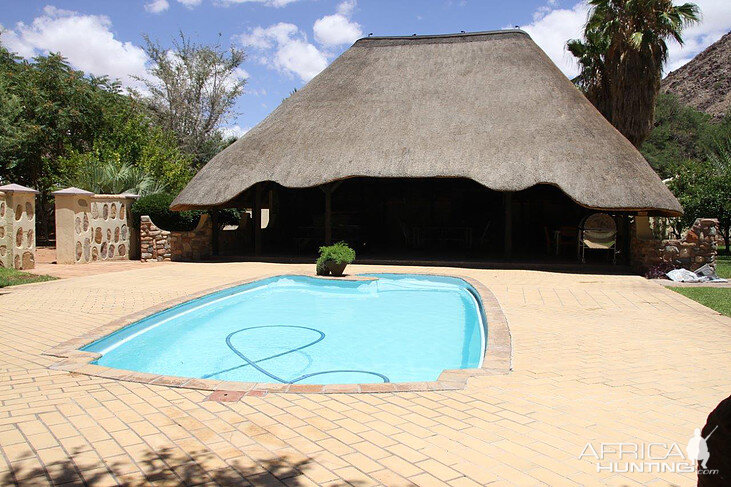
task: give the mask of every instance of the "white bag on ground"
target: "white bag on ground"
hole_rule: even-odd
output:
[[[691,283],[704,282],[716,282],[720,283],[727,282],[727,280],[718,277],[713,269],[707,264],[693,272],[683,268],[670,271],[666,274],[668,278],[675,282],[687,282]]]
[[[693,272],[683,268],[672,270],[666,273],[669,279],[675,282],[701,282],[701,279]]]

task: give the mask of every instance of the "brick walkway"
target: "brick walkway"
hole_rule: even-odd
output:
[[[0,484],[42,485],[85,482],[91,485],[160,485],[199,484],[222,485],[454,485],[695,485],[694,474],[597,473],[594,461],[577,459],[587,442],[658,442],[686,444],[694,428],[703,426],[707,415],[731,390],[728,368],[731,346],[731,320],[653,283],[637,277],[559,274],[531,271],[458,270],[488,286],[499,299],[510,322],[514,351],[514,371],[510,375],[474,377],[463,391],[317,395],[273,394],[230,402],[204,402],[205,392],[96,378],[47,369],[56,359],[40,353],[105,323],[156,304],[220,285],[279,270],[309,272],[312,266],[245,263],[173,264],[69,279],[0,290]],[[388,268],[352,265],[352,272],[375,272]]]
[[[54,247],[38,247],[36,254],[35,268],[27,271],[34,274],[43,275],[48,275],[59,278],[67,278],[78,277],[137,269],[146,268],[160,264],[156,262],[150,262],[144,263],[137,260],[100,261],[92,262],[82,265],[62,265],[56,264],[56,251]]]

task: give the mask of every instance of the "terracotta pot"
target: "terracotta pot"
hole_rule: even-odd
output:
[[[333,276],[342,276],[345,268],[346,268],[347,264],[346,262],[338,263],[334,261],[327,261],[327,267],[330,272]]]

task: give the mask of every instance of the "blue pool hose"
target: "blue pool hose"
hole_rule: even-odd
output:
[[[280,383],[293,384],[311,377],[328,374],[337,373],[359,373],[373,375],[382,379],[385,384],[390,382],[388,377],[382,374],[376,372],[361,370],[345,369],[329,370],[306,374],[300,376],[291,380],[286,380],[271,373],[257,364],[267,360],[276,358],[299,351],[314,345],[325,339],[325,335],[322,331],[312,328],[294,325],[262,325],[239,329],[229,334],[225,340],[228,347],[239,357],[247,363],[243,365],[204,376],[203,378],[208,378],[243,366],[250,365],[263,374]],[[239,333],[251,330],[263,328],[295,328],[316,332],[319,336],[317,339],[304,345],[267,357],[254,361],[250,360],[247,356],[243,354],[233,345],[232,340],[233,336]]]

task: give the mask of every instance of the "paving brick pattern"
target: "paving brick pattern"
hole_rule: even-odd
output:
[[[216,286],[274,272],[305,272],[312,266],[246,263],[196,264],[172,263],[141,269],[0,289],[0,485],[17,483],[23,485],[336,485],[695,485],[693,474],[597,473],[594,462],[577,458],[587,442],[660,442],[685,444],[716,404],[731,393],[731,320],[643,278],[537,272],[451,269],[481,282],[497,296],[509,321],[513,340],[513,373],[472,377],[464,390],[362,394],[282,394],[246,395],[232,402],[206,401],[207,391],[121,381],[48,369],[58,359],[41,353],[104,324],[155,305]],[[378,272],[387,267],[351,266],[352,272]]]

